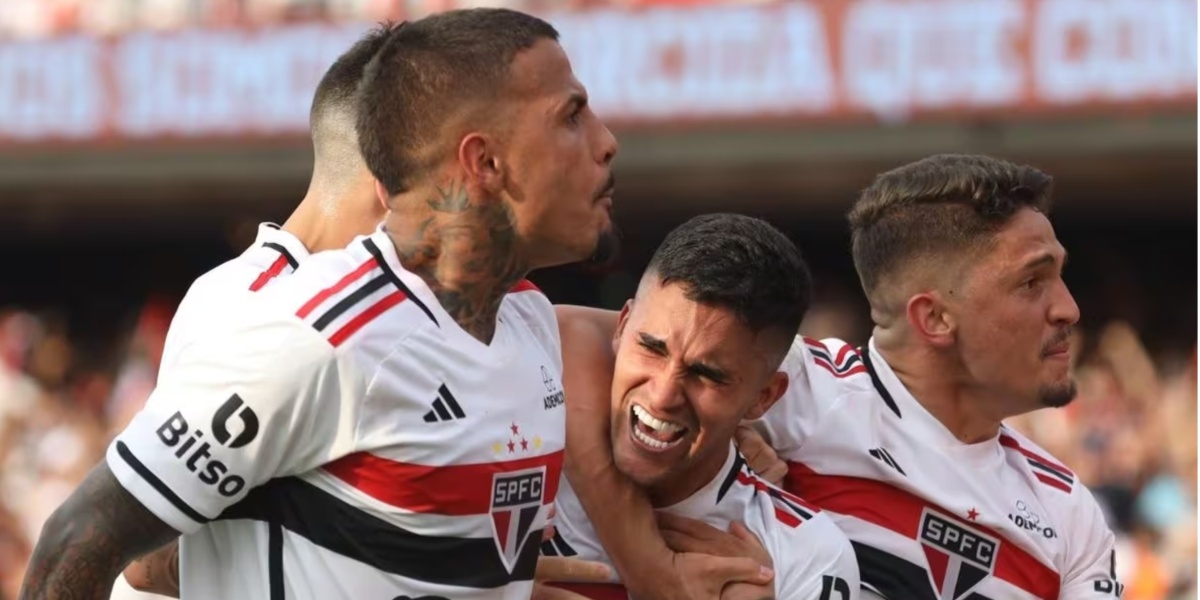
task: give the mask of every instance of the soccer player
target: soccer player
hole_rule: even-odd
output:
[[[776,573],[772,598],[815,599],[838,590],[847,598],[858,598],[858,568],[849,542],[829,517],[803,500],[766,483],[753,474],[733,445],[733,435],[741,420],[761,417],[788,387],[788,377],[778,370],[810,301],[811,279],[797,249],[785,235],[761,220],[739,215],[718,214],[696,217],[671,232],[653,256],[633,299],[625,304],[615,328],[604,312],[577,307],[557,307],[564,354],[564,383],[569,403],[587,402],[608,407],[611,415],[607,424],[616,468],[647,492],[656,510],[703,521],[723,530],[740,521],[766,548]],[[543,554],[611,562],[569,485],[564,485],[557,499],[556,536],[542,545]],[[620,585],[602,586],[567,586],[593,598],[628,598]]]
[[[256,241],[240,255],[201,275],[192,285],[180,303],[166,337],[159,374],[170,371],[181,349],[227,320],[230,313],[243,308],[248,296],[288,275],[312,253],[345,247],[356,236],[370,234],[386,215],[385,206],[376,195],[375,182],[361,155],[354,126],[357,113],[356,89],[368,62],[382,46],[389,29],[381,26],[368,32],[330,66],[316,87],[310,110],[310,132],[315,156],[307,194],[281,227],[270,223],[260,224]],[[178,597],[177,541],[131,563],[124,573],[129,585],[138,590]]]
[[[1068,468],[1003,423],[1004,418],[1069,403],[1075,393],[1069,365],[1071,331],[1080,314],[1061,277],[1066,255],[1048,219],[1052,179],[1034,168],[982,156],[939,155],[882,174],[863,193],[850,213],[854,260],[877,327],[867,347],[859,349],[837,340],[796,340],[783,365],[792,385],[758,424],[789,467],[785,488],[822,507],[851,539],[859,563],[865,597],[933,599],[986,598],[1092,600],[1119,597],[1123,587],[1115,577],[1113,537],[1093,496]],[[629,491],[634,486],[613,477],[595,478],[575,487],[594,522],[648,518],[650,504]],[[628,561],[657,559],[644,549],[658,539],[652,532],[623,529],[606,542],[611,551],[625,553]]]
[[[585,259],[609,241],[614,137],[588,107],[586,90],[575,78],[553,27],[536,18],[506,9],[446,12],[394,28],[364,75],[356,126],[362,153],[389,207],[383,227],[344,248],[313,255],[292,275],[263,289],[222,327],[184,347],[141,411],[110,447],[106,459],[47,521],[28,569],[21,598],[107,598],[114,579],[130,560],[184,535],[180,553],[181,596],[205,598],[456,598],[529,598],[547,509],[555,497],[563,453],[564,410],[543,402],[560,384],[561,358],[553,307],[524,277],[531,269]]]

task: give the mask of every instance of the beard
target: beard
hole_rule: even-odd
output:
[[[610,265],[616,261],[619,255],[620,241],[620,236],[615,223],[610,221],[610,226],[599,233],[597,240],[596,245],[591,255],[587,260],[587,264],[593,266],[606,266]]]
[[[1077,395],[1077,387],[1074,379],[1069,379],[1064,382],[1043,386],[1039,391],[1039,401],[1043,407],[1056,408],[1064,407],[1071,403]]]

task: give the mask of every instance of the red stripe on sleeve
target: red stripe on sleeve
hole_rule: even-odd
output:
[[[527,279],[521,279],[514,287],[509,290],[509,293],[514,293],[526,291],[532,291],[541,292],[540,288]]]
[[[289,263],[286,256],[280,255],[268,268],[259,274],[248,290],[252,291],[258,291],[263,287],[272,279],[278,276]]]
[[[1074,475],[1071,471],[1064,466],[1037,454],[1021,447],[1018,441],[1010,436],[1001,434],[999,442],[1002,446],[1015,449],[1026,457],[1037,461],[1043,465],[1064,475],[1073,479]]]
[[[329,341],[334,347],[338,346],[354,333],[388,309],[397,305],[404,301],[406,297],[402,292],[396,291],[383,298],[376,303],[357,315],[330,336]]]
[[[1045,484],[1058,489],[1067,493],[1071,493],[1071,488],[1063,482],[1051,476],[1034,472],[1035,475],[1038,480]]]
[[[301,318],[305,318],[318,306],[330,297],[347,287],[352,282],[360,278],[374,269],[377,265],[376,259],[372,257],[332,286],[323,290],[308,301],[296,312],[297,316]]]
[[[551,504],[556,497],[564,452],[560,451],[549,454],[510,461],[442,466],[432,466],[398,462],[366,453],[351,454],[325,466],[324,470],[364,493],[386,504],[409,511],[455,516],[485,514],[490,513],[494,475],[526,469],[546,467],[542,504]]]

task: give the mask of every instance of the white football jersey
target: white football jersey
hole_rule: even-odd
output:
[[[167,370],[176,362],[180,349],[195,339],[227,324],[231,313],[241,309],[248,295],[261,289],[278,278],[289,274],[310,255],[307,248],[294,236],[273,223],[261,223],[253,244],[238,256],[208,271],[193,282],[177,308],[166,336],[159,371]]]
[[[1093,496],[1071,471],[1020,434],[1004,427],[993,440],[963,445],[912,397],[870,342],[865,352],[837,340],[816,341],[797,337],[783,366],[791,380],[786,394],[759,423],[790,468],[785,487],[828,512],[853,542],[865,590],[893,600],[1108,599],[1119,597],[1122,587],[1115,577],[1113,537]]]
[[[740,521],[761,540],[774,561],[776,598],[793,600],[850,600],[859,598],[859,572],[850,543],[833,521],[814,506],[761,480],[748,467],[744,458],[731,447],[727,460],[716,478],[687,499],[659,510],[703,521],[725,531],[733,521]],[[556,502],[555,536],[542,544],[542,555],[565,556],[612,564],[579,501],[565,479]],[[625,600],[629,597],[621,585],[583,586],[562,585],[595,600]]]
[[[122,485],[159,517],[181,532],[181,597],[239,599],[528,599],[541,535],[558,484],[564,444],[560,346],[552,305],[533,285],[523,281],[502,301],[494,340],[487,346],[460,329],[421,278],[403,269],[385,232],[378,232],[341,250],[312,255],[300,270],[251,296],[245,309],[230,315],[232,325],[185,346],[143,409],[108,448],[107,463]]]

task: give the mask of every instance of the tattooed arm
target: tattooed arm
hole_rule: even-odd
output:
[[[136,560],[125,569],[124,576],[131,587],[138,591],[176,598],[180,596],[179,581],[178,541],[176,541]]]
[[[104,462],[92,470],[79,487],[51,516],[45,524],[27,569],[19,600],[34,600],[83,599],[106,600],[110,597],[115,579],[134,558],[156,549],[176,538],[180,533],[160,520],[122,487]]]

